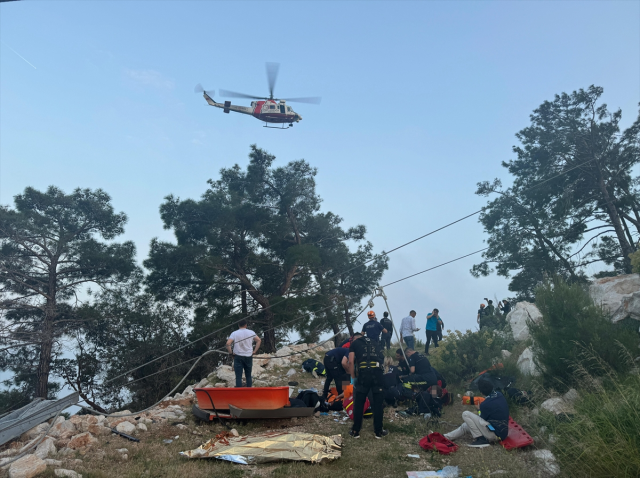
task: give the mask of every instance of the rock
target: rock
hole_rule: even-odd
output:
[[[555,397],[546,400],[540,405],[542,409],[546,410],[557,415],[560,414],[571,414],[576,413],[570,403],[566,402],[562,397]]]
[[[194,388],[201,388],[209,386],[209,382],[207,378],[203,378]]]
[[[81,416],[77,415],[74,415],[70,417],[69,420],[77,429],[80,429],[83,421]]]
[[[226,383],[218,382],[219,383],[215,383],[214,387],[217,388],[223,388],[227,386]]]
[[[254,368],[257,367],[263,367],[268,364],[268,363],[273,356],[272,354],[258,354],[253,356],[253,364]]]
[[[221,365],[216,369],[215,374],[219,379],[228,383],[235,383],[235,373],[231,366],[227,365]]]
[[[22,441],[26,441],[31,440],[42,435],[49,428],[50,424],[46,422],[44,422],[31,429],[24,434],[21,438]],[[60,417],[64,419],[64,417]]]
[[[605,311],[610,315],[611,321],[615,323],[628,317],[638,320],[640,320],[640,274],[630,274],[599,279],[593,282],[589,289],[590,296],[596,304],[602,306]]]
[[[180,429],[188,429],[188,426],[183,424],[177,424],[176,427]]]
[[[288,347],[294,352],[301,352],[306,351],[309,347],[307,344],[303,343],[302,344],[292,345]]]
[[[295,369],[291,368],[286,374],[286,376],[290,377],[291,376],[295,375],[297,373]]]
[[[275,352],[275,356],[278,357],[282,357],[291,355],[293,352],[293,350],[287,346],[285,346]]]
[[[139,431],[145,431],[145,433],[148,429],[145,423],[138,423],[137,425],[137,429],[141,430]]]
[[[531,347],[527,347],[523,352],[518,359],[517,364],[518,369],[525,375],[529,375],[536,376],[540,375],[534,360],[534,355]]]
[[[129,434],[133,433],[135,431],[136,427],[132,423],[125,421],[120,423],[116,426],[116,430],[122,433]]]
[[[67,447],[65,447],[60,449],[59,449],[57,453],[58,456],[67,456],[74,453],[74,450],[71,449]]]
[[[508,358],[513,354],[510,351],[506,350],[501,350],[501,354],[504,359]]]
[[[542,462],[542,470],[551,476],[559,475],[560,470],[556,462],[555,457],[551,451],[547,450],[535,450],[532,455]]]
[[[239,435],[239,434],[235,428],[233,429],[231,429],[230,432],[233,436],[238,437]]]
[[[276,367],[281,367],[285,366],[288,362],[285,358],[274,358],[270,360],[269,361],[266,366],[267,369],[272,369]]]
[[[128,410],[125,410],[117,412],[111,414],[112,416],[116,416],[131,415],[131,412]]]
[[[57,452],[56,448],[54,444],[54,439],[50,437],[46,437],[36,448],[34,454],[43,460],[49,456],[49,454],[54,454]]]
[[[193,388],[193,386],[189,386],[183,391],[183,395],[188,395],[192,392]]]
[[[68,438],[76,434],[77,432],[76,428],[71,421],[65,420],[54,425],[48,434],[53,437],[58,438]]]
[[[121,449],[116,449],[116,452],[123,454],[128,453],[128,449],[126,448],[119,448]]]
[[[76,450],[82,448],[93,445],[98,442],[97,438],[88,432],[83,433],[79,434],[72,437],[68,445],[67,444],[68,448]]]
[[[36,455],[30,454],[23,457],[12,463],[9,468],[9,478],[31,478],[45,471],[46,469],[46,463]]]
[[[576,401],[579,397],[579,396],[578,392],[574,389],[572,388],[567,392],[563,395],[563,399],[568,403],[572,403]]]
[[[506,320],[510,324],[514,340],[519,341],[523,341],[531,338],[527,324],[527,320],[530,319],[537,323],[542,319],[542,315],[536,306],[529,302],[524,301],[516,303],[516,304],[511,312],[507,316]]]
[[[256,387],[264,387],[268,386],[268,383],[266,381],[260,380],[254,380],[253,382],[253,386]]]
[[[123,461],[129,460],[128,459],[128,454],[122,454],[121,457]]]
[[[64,469],[56,469],[55,471],[54,469],[54,474],[59,477],[80,478],[82,478],[82,475],[72,470]]]
[[[96,424],[89,424],[87,428],[88,432],[94,435],[101,436],[105,436],[111,433],[111,429],[108,427],[103,426],[100,422]]]
[[[62,465],[62,461],[60,460],[50,459],[48,458],[43,460],[47,466],[60,466]]]

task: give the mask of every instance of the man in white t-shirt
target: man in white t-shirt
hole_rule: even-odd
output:
[[[236,387],[242,387],[242,374],[244,369],[246,381],[246,387],[252,387],[252,379],[251,375],[252,369],[252,355],[257,352],[261,344],[261,339],[252,331],[247,328],[247,321],[243,319],[238,323],[239,329],[231,333],[227,341],[226,346],[227,350],[234,360],[234,369],[236,377]],[[255,341],[255,347],[253,344]]]

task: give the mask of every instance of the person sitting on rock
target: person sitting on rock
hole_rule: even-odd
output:
[[[460,427],[444,435],[448,439],[454,441],[462,437],[469,433],[475,440],[468,446],[478,448],[488,447],[492,441],[505,440],[508,435],[509,407],[506,399],[502,394],[494,389],[492,383],[485,379],[481,379],[478,383],[479,390],[487,398],[481,403],[475,405],[479,412],[478,414],[468,411],[462,412],[462,418],[464,422]]]

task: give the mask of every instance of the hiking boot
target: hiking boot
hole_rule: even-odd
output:
[[[386,436],[387,436],[389,432],[386,430],[384,429],[380,432],[376,432],[375,434],[375,438],[377,439],[381,439]]]
[[[470,447],[479,448],[490,447],[490,442],[483,436],[479,436],[481,437],[476,438],[472,443],[468,445]]]
[[[360,434],[359,431],[357,431],[351,430],[349,434],[350,434],[351,437],[356,438],[354,439],[360,438]]]

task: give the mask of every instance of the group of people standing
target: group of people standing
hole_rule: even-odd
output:
[[[438,342],[442,340],[442,333],[444,326],[443,321],[439,314],[439,310],[436,308],[427,315],[426,329],[425,355],[429,355],[429,351],[430,343],[433,342],[434,346],[439,347]],[[415,349],[415,337],[414,332],[421,330],[416,325],[415,320],[416,314],[415,310],[411,310],[408,316],[402,319],[400,330],[401,343],[405,343],[411,349]]]
[[[349,436],[359,438],[364,416],[364,407],[368,397],[371,403],[375,439],[381,439],[389,433],[383,427],[383,412],[385,399],[395,406],[396,400],[394,392],[406,388],[417,396],[423,391],[434,396],[433,390],[440,391],[446,386],[445,380],[431,365],[427,357],[431,340],[437,347],[442,335],[443,322],[436,308],[427,316],[425,356],[414,350],[414,332],[420,330],[415,325],[416,312],[412,310],[401,322],[401,340],[407,346],[396,351],[397,367],[390,357],[384,358],[383,350],[390,347],[393,325],[386,312],[383,319],[378,323],[374,311],[369,311],[368,319],[361,332],[356,332],[340,346],[326,352],[323,362],[327,373],[321,400],[326,400],[332,381],[336,386],[337,392],[343,395],[343,383],[353,385],[353,425]],[[469,446],[480,447],[488,446],[490,442],[506,437],[509,412],[507,402],[501,393],[494,390],[489,382],[481,381],[480,390],[487,398],[479,407],[478,414],[463,412],[463,425],[445,436],[453,441],[467,434],[471,434],[475,441]],[[230,335],[226,344],[227,349],[234,360],[237,387],[242,387],[242,373],[246,375],[247,386],[251,387],[252,356],[259,349],[261,341],[253,331],[247,329],[247,322],[243,319],[239,324],[239,329]]]

